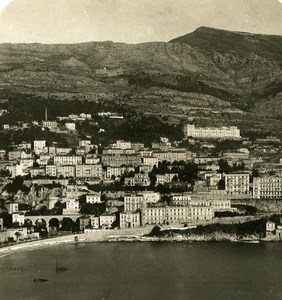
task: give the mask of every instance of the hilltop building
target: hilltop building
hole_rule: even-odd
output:
[[[241,138],[240,134],[240,130],[235,126],[225,127],[196,127],[195,125],[187,124],[184,127],[184,135],[187,137],[200,138],[215,139],[239,139]]]

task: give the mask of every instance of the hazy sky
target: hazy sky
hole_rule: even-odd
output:
[[[153,41],[165,41],[190,32],[201,26],[207,26],[231,30],[282,35],[282,0],[146,0],[0,0],[0,43],[9,42],[70,43],[107,40],[134,43]]]

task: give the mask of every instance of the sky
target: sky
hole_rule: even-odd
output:
[[[0,0],[0,43],[8,42],[15,43],[75,43],[91,41],[100,41],[111,40],[116,42],[137,43],[155,41],[167,41],[190,32],[201,26],[205,26],[229,30],[268,34],[282,35],[282,0]]]

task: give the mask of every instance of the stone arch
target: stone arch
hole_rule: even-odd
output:
[[[29,231],[30,230],[33,228],[34,224],[34,223],[31,218],[24,218],[24,225],[22,226],[26,227]]]
[[[37,232],[39,232],[40,236],[47,236],[48,232],[48,225],[49,225],[45,218],[40,216],[39,218],[38,216],[34,223],[34,230]]]
[[[48,225],[48,235],[52,236],[57,235],[60,227],[61,226],[60,221],[57,217],[54,216],[54,217],[49,218]]]

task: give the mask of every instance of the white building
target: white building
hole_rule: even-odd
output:
[[[76,129],[76,124],[72,122],[69,122],[65,123],[66,130],[67,129],[71,131],[75,131]]]
[[[124,211],[127,212],[134,212],[138,209],[140,209],[146,207],[146,202],[144,198],[143,194],[135,194],[131,195],[125,195],[124,198]]]
[[[113,214],[104,214],[106,215],[101,215],[100,218],[100,227],[105,228],[110,228],[116,219],[116,216]]]
[[[133,228],[140,227],[141,225],[141,221],[140,212],[124,212],[120,213],[120,227],[121,229],[128,228]]]
[[[46,141],[44,140],[34,140],[34,150],[35,154],[39,155],[39,154],[44,152],[46,145]]]
[[[184,127],[184,134],[186,137],[201,138],[205,138],[212,139],[210,138],[223,139],[237,139],[241,138],[240,134],[240,130],[235,126],[225,127],[197,127],[197,129],[195,125],[186,124]]]
[[[98,194],[87,194],[86,197],[86,203],[90,203],[92,204],[97,203],[101,203],[101,195],[97,193]]]
[[[75,214],[79,212],[79,201],[74,198],[69,198],[71,199],[67,199],[66,204],[66,209],[63,210],[63,214],[73,214],[71,213]]]
[[[69,155],[65,156],[55,156],[54,159],[54,164],[57,165],[77,165],[82,164],[82,157],[80,156],[76,156]]]
[[[250,177],[248,173],[233,173],[231,174],[225,174],[225,189],[227,193],[232,194],[249,194],[250,190]]]
[[[88,165],[82,164],[84,165],[76,165],[76,177],[81,178],[95,178],[102,179],[103,175],[103,172],[102,165],[99,164],[95,165]]]
[[[149,191],[145,191],[141,194],[143,194],[143,197],[147,204],[148,203],[156,203],[160,201],[161,197],[160,193],[156,192]]]
[[[262,198],[273,198],[277,199],[278,198],[282,198],[282,176],[266,176],[264,177],[255,177],[253,180],[253,198],[257,199]]]
[[[16,212],[12,214],[12,223],[17,223],[20,225],[18,226],[23,226],[24,222],[24,213],[18,212]]]
[[[55,177],[57,176],[57,167],[54,165],[46,165],[45,169],[46,173],[46,176]]]

